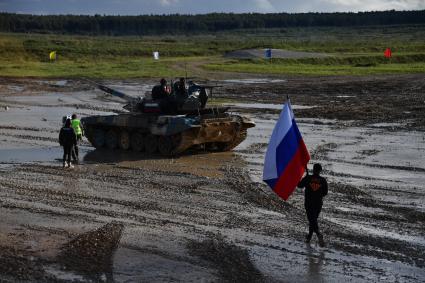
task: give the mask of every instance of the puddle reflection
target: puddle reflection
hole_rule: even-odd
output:
[[[320,250],[319,254],[315,254],[313,248],[309,245],[307,245],[308,266],[308,272],[307,276],[310,282],[323,282],[321,271],[325,256],[324,251]]]
[[[96,149],[86,153],[83,158],[84,163],[117,163],[127,161],[153,160],[167,158],[162,156],[158,155],[139,152],[119,150]]]

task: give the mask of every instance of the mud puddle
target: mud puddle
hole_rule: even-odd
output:
[[[233,79],[223,80],[222,82],[226,83],[235,84],[258,84],[277,83],[284,83],[288,81],[284,79],[279,79],[261,78],[251,78],[249,79]]]
[[[34,163],[42,162],[45,163],[53,163],[62,162],[63,151],[62,147],[51,147],[43,148],[35,147],[33,148],[16,148],[0,149],[0,163],[5,164],[11,164]],[[84,147],[79,146],[79,152],[80,156],[85,156],[88,152],[92,151],[92,148]]]
[[[33,162],[51,162],[58,159],[63,153],[62,148],[30,148],[8,149],[0,149],[0,163],[16,163],[14,164]]]
[[[278,110],[282,110],[283,106],[282,104],[277,104],[257,103],[226,103],[225,106],[229,106],[234,108],[249,109],[261,109]],[[313,106],[293,105],[291,105],[292,109],[296,110],[297,109],[309,109],[313,108]]]

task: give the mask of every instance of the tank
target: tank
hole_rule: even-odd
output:
[[[172,156],[181,154],[191,149],[200,149],[210,151],[230,151],[247,138],[247,129],[256,126],[253,121],[245,117],[229,113],[229,107],[206,107],[209,87],[200,85],[190,82],[184,100],[174,98],[163,100],[153,100],[149,94],[142,98],[136,98],[102,85],[96,83],[97,87],[107,93],[124,99],[127,103],[123,108],[129,112],[115,115],[97,116],[89,116],[81,119],[85,134],[90,143],[97,148],[129,150],[151,154],[158,153],[165,156]]]

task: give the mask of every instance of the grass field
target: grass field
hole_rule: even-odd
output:
[[[180,76],[186,73],[185,66],[189,75],[200,75],[199,70],[205,70],[204,75],[210,72],[241,72],[275,74],[325,75],[346,74],[360,75],[396,73],[425,73],[425,26],[386,26],[384,27],[338,28],[299,28],[271,30],[253,30],[206,35],[189,36],[185,35],[176,36],[122,37],[52,35],[34,34],[0,34],[0,76],[71,77],[120,78],[155,77],[171,77]],[[225,52],[248,48],[277,48],[291,50],[328,53],[332,57],[312,59],[273,59],[272,63],[264,59],[242,60],[223,58]],[[56,49],[58,56],[57,62],[48,62],[48,53]],[[383,57],[383,51],[388,47],[392,48],[394,57],[389,60]],[[152,51],[159,51],[161,56],[160,61],[154,61],[151,57]]]

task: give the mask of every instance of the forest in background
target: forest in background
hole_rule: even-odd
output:
[[[425,10],[411,11],[392,11],[381,11],[350,13],[299,13],[295,14],[285,13],[264,14],[256,13],[235,14],[231,13],[215,13],[199,15],[149,15],[131,16],[85,15],[35,15],[4,13],[0,13],[0,32],[39,33],[94,35],[110,35],[115,36],[173,34],[197,34],[250,29],[269,29],[299,27],[325,27],[360,26],[418,24],[425,24]]]

